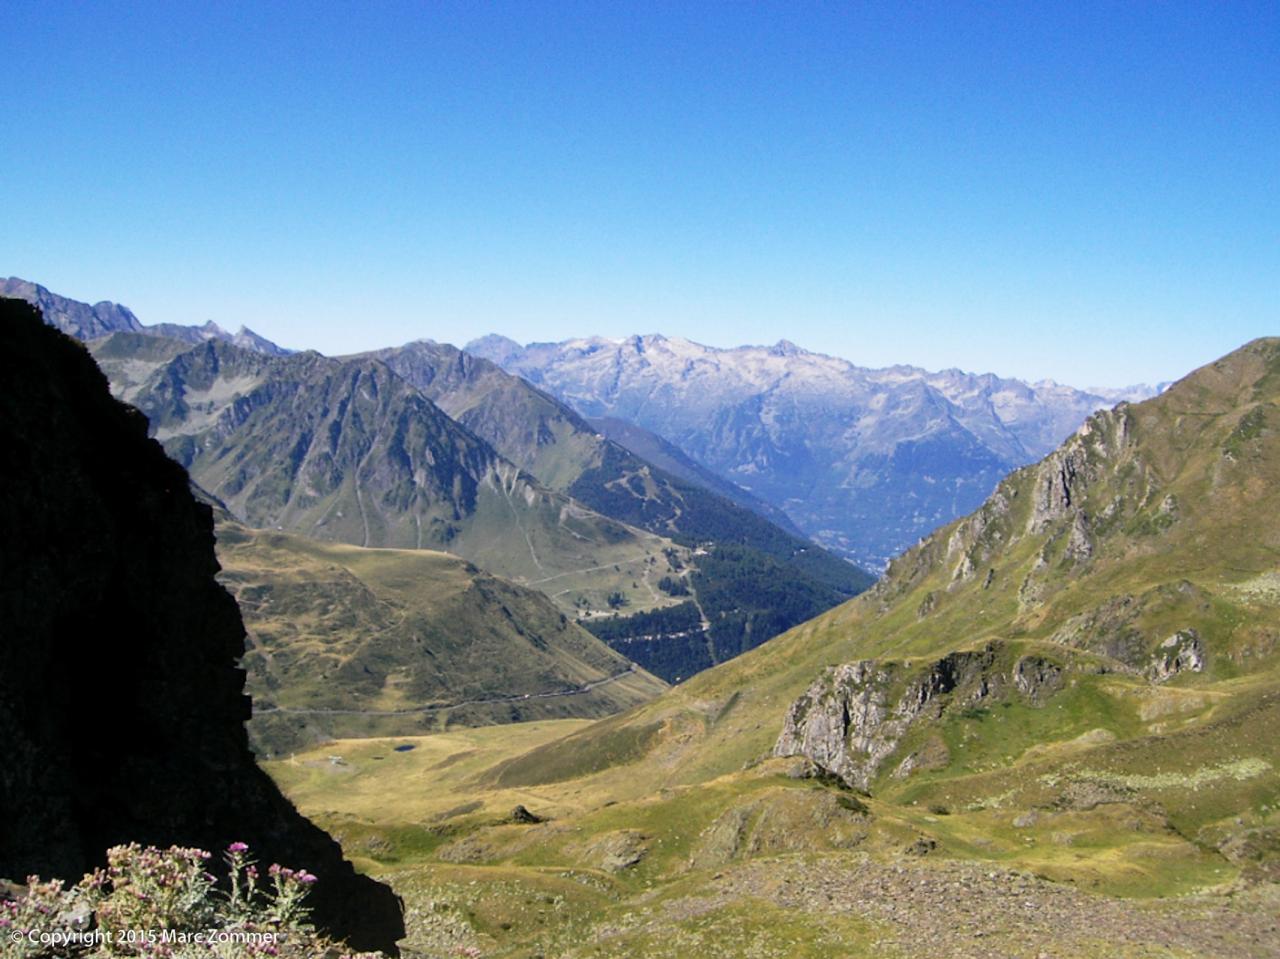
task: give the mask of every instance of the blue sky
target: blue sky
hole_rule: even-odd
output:
[[[1101,385],[1173,378],[1257,335],[1280,334],[1280,7],[1273,3],[1158,4],[662,3],[65,4],[10,2],[6,6],[0,275],[17,274],[79,299],[123,301],[145,321],[244,323],[285,344],[342,353],[426,336],[458,343],[493,330],[523,341],[658,331],[720,345],[787,339],[871,366],[902,362]]]

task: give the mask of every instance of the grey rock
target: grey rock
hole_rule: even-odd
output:
[[[905,855],[915,857],[922,857],[927,855],[937,849],[938,845],[937,841],[930,837],[920,837],[903,850]]]
[[[852,787],[866,791],[884,761],[895,752],[912,723],[924,713],[938,711],[938,697],[958,691],[964,702],[978,702],[1006,685],[1006,679],[993,671],[998,648],[994,643],[979,651],[952,653],[919,672],[910,672],[900,664],[866,660],[827,669],[790,708],[774,750],[774,756],[804,756]]]
[[[532,813],[522,804],[518,804],[514,808],[510,816],[511,821],[518,824],[538,824],[544,822],[544,818]]]
[[[1153,682],[1162,683],[1185,671],[1202,672],[1205,666],[1205,651],[1197,631],[1193,629],[1185,629],[1177,632],[1162,641],[1154,652],[1152,662],[1145,672]]]
[[[1108,472],[1108,466],[1116,461],[1128,446],[1130,433],[1128,407],[1122,404],[1113,410],[1099,412],[1092,416],[1064,443],[1035,467],[1035,497],[1027,525],[1027,533],[1038,533],[1064,519],[1073,523],[1080,514],[1089,488]],[[1082,527],[1080,539],[1088,542],[1087,524]],[[1078,541],[1077,550],[1085,547]]]
[[[1058,664],[1039,656],[1025,656],[1015,664],[1013,678],[1015,687],[1035,705],[1041,705],[1046,698],[1061,689],[1064,681],[1064,668]]]
[[[631,829],[625,829],[603,835],[586,849],[589,859],[605,871],[616,874],[630,869],[642,862],[649,850],[649,837],[639,831]]]
[[[1073,517],[1064,553],[1066,557],[1077,563],[1089,560],[1093,556],[1094,547],[1090,533],[1087,517],[1083,511],[1076,511]]]

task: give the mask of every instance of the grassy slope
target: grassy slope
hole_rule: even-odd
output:
[[[217,532],[222,581],[237,596],[251,636],[245,662],[257,714],[249,727],[260,750],[274,755],[327,736],[419,733],[454,725],[497,723],[552,717],[600,717],[659,695],[664,684],[642,671],[628,672],[631,664],[561,614],[542,594],[499,580],[452,556],[436,552],[372,549],[318,542],[279,532],[255,531],[224,521]],[[547,695],[581,688],[616,676],[620,678],[572,695]]]
[[[1000,487],[1012,508],[965,551],[987,558],[972,578],[954,579],[962,554],[946,550],[957,529],[962,544],[972,524],[968,519],[951,524],[894,562],[886,581],[871,592],[681,686],[637,714],[636,723],[664,713],[685,723],[734,697],[733,711],[745,716],[738,723],[725,716],[688,759],[671,767],[670,777],[692,782],[732,770],[773,743],[787,706],[825,666],[869,657],[926,658],[1000,638],[1022,644],[1048,644],[1063,625],[1121,595],[1141,598],[1143,609],[1136,622],[1151,643],[1182,627],[1198,628],[1210,652],[1208,669],[1159,688],[1129,676],[1107,675],[1086,681],[1116,699],[1121,714],[1157,713],[1166,699],[1250,701],[1276,682],[1277,630],[1280,626],[1280,592],[1271,585],[1280,559],[1280,447],[1280,369],[1276,341],[1265,341],[1185,380],[1166,394],[1129,410],[1130,436],[1137,455],[1124,456],[1104,481],[1090,488],[1084,509],[1097,516],[1118,496],[1131,501],[1100,536],[1094,559],[1080,567],[1062,557],[1062,529],[1024,534],[1039,468],[1019,470]],[[1021,587],[1047,549],[1047,592],[1037,604],[1019,601]],[[1171,494],[1177,502],[1177,519],[1162,521],[1159,506]],[[1117,730],[1118,736],[1137,734],[1140,724]],[[990,587],[983,588],[988,569],[994,570]]]
[[[1212,887],[1275,869],[1280,807],[1280,339],[1257,342],[1192,375],[1155,400],[1097,418],[1046,462],[1011,475],[981,511],[946,527],[897,560],[878,588],[629,712],[548,740],[545,726],[520,749],[469,755],[466,773],[450,774],[448,754],[430,772],[442,813],[481,803],[431,824],[374,814],[350,823],[370,843],[370,866],[414,889],[470,902],[466,928],[514,954],[547,934],[524,915],[505,930],[487,918],[509,883],[526,892],[544,887],[552,875],[598,875],[604,900],[568,896],[562,926],[600,941],[639,944],[649,932],[690,933],[678,914],[628,928],[625,917],[711,893],[714,869],[739,877],[755,855],[822,866],[824,856],[895,858],[908,848],[936,842],[931,868],[974,860],[1106,894],[1149,897]],[[867,818],[841,804],[848,793],[779,774],[795,761],[767,759],[789,705],[826,666],[875,656],[908,673],[953,650],[976,648],[998,640],[1000,669],[1031,652],[1069,667],[1062,690],[1036,704],[1014,695],[995,696],[970,709],[946,703],[937,718],[915,726],[873,780]],[[1206,648],[1206,668],[1153,684],[1140,667],[1167,635],[1194,628]],[[343,811],[341,792],[274,770],[307,812]],[[497,814],[515,800],[556,818],[535,831],[494,823]],[[1077,473],[1070,510],[1043,509],[1044,492],[1067,464]],[[393,827],[425,844],[398,857],[377,855],[377,839]],[[1066,955],[1154,954],[1084,937]],[[1091,557],[1069,549],[1073,516],[1085,513]],[[616,874],[605,868],[607,855],[642,845],[640,862]],[[892,773],[908,752],[942,758],[901,779]],[[479,877],[495,883],[490,907],[458,890]],[[845,929],[837,935],[851,955],[867,948],[868,930]],[[830,915],[813,908],[800,925],[815,937]],[[791,955],[823,955],[820,945],[796,940]],[[768,948],[787,955],[786,935],[767,933]],[[1182,955],[1230,954],[1189,948]],[[1009,955],[1028,945],[1010,938]],[[563,954],[597,954],[583,945]],[[763,924],[779,917],[761,908]]]

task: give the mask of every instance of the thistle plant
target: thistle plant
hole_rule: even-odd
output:
[[[129,934],[144,930],[168,930],[193,933],[209,928],[215,919],[215,909],[210,894],[216,882],[205,866],[211,854],[203,850],[173,846],[164,851],[151,846],[145,848],[135,844],[114,847],[108,851],[107,885],[111,889],[97,908],[98,927],[109,934],[117,944],[129,942]]]
[[[363,958],[340,950],[309,927],[304,899],[318,878],[305,870],[270,864],[263,879],[246,843],[234,842],[222,854],[228,873],[223,887],[208,870],[210,852],[177,846],[163,849],[132,844],[109,849],[107,867],[89,874],[68,890],[60,879],[45,882],[31,875],[21,896],[0,900],[0,959],[110,959],[139,955],[155,959],[251,959],[309,959],[317,955],[333,955],[348,959]]]
[[[304,922],[309,912],[302,904],[311,887],[317,880],[316,876],[304,870],[294,870],[274,864],[268,870],[273,887],[273,895],[266,909],[266,918],[271,922],[280,925]]]
[[[244,922],[252,918],[254,902],[258,897],[258,871],[255,862],[249,856],[247,844],[238,841],[230,844],[224,854],[224,860],[227,864],[229,889],[227,895],[224,913],[230,920]]]

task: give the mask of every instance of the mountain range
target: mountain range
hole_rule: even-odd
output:
[[[1093,414],[1048,456],[1003,478],[977,510],[942,527],[893,560],[875,588],[617,717],[484,738],[418,740],[429,753],[398,768],[374,761],[386,744],[347,742],[344,786],[302,767],[271,766],[304,810],[325,811],[409,898],[461,917],[448,937],[496,952],[607,956],[701,954],[801,956],[920,954],[976,959],[987,955],[1151,956],[1274,956],[1280,871],[1280,338],[1258,340],[1178,381],[1157,397]],[[439,923],[411,924],[410,939],[426,952],[443,947]],[[526,804],[542,824],[499,818],[515,802]],[[437,776],[430,798],[411,791],[428,767]],[[363,799],[375,789],[395,799],[395,815]],[[562,896],[553,912],[520,909],[541,896]],[[591,892],[575,893],[572,878],[590,875]],[[501,876],[478,898],[470,884]]]
[[[727,658],[871,585],[869,575],[766,517],[778,512],[732,487],[644,430],[605,426],[626,441],[618,443],[556,399],[488,361],[444,344],[419,341],[351,359],[380,361],[537,480],[604,515],[664,537],[689,550],[680,559],[669,553],[667,565],[680,567],[655,578],[660,590],[682,601],[676,606],[585,620],[587,626],[642,665],[673,681]],[[676,473],[652,464],[628,448],[626,442],[656,452]]]
[[[605,419],[589,422],[560,400],[488,360],[447,344],[421,340],[398,347],[374,351],[361,356],[381,361],[439,405],[449,415],[493,445],[497,451],[550,487],[588,500],[599,497],[599,491],[578,484],[585,472],[599,469],[606,459],[617,463],[600,479],[621,495],[649,501],[647,505],[630,511],[651,531],[688,532],[680,523],[679,492],[693,485],[752,511],[801,539],[784,514],[706,468],[654,434],[625,421]],[[625,480],[646,470],[656,481],[647,482],[644,495],[632,491]],[[685,526],[697,517],[683,516]]]
[[[90,347],[119,394],[147,414],[155,435],[204,488],[249,526],[295,531],[316,539],[367,547],[446,549],[497,575],[541,589],[631,659],[671,681],[725,659],[855,594],[872,580],[859,569],[724,498],[654,468],[599,434],[572,411],[497,367],[449,347],[420,343],[375,354],[330,359],[311,352],[272,357],[214,340],[192,347],[162,338],[118,333],[93,341]]]
[[[610,646],[670,682],[745,651],[865,589],[872,579],[833,553],[880,567],[889,555],[981,501],[1008,470],[1036,458],[1095,409],[1122,395],[908,367],[868,370],[787,344],[722,351],[662,336],[521,346],[494,336],[460,349],[426,340],[345,358],[284,351],[255,335],[223,336],[206,327],[143,326],[129,310],[111,303],[81,304],[12,278],[8,287],[46,305],[52,323],[87,339],[118,396],[143,410],[166,449],[242,524],[363,547],[447,550],[498,576],[539,589]]]
[[[80,304],[19,280],[9,285],[50,309],[51,323],[84,337],[117,396],[146,413],[154,435],[212,499],[248,527],[294,532],[323,541],[372,548],[447,550],[498,576],[536,588],[625,656],[670,681],[731,657],[865,589],[872,577],[807,540],[773,509],[637,427],[625,428],[627,442],[655,451],[675,472],[650,464],[553,397],[486,360],[429,340],[346,358],[244,346],[200,328],[143,327],[129,310],[109,303]]]
[[[533,583],[561,582],[598,597],[596,606],[607,609],[603,596],[622,589],[625,577],[641,578],[649,566],[669,570],[664,551],[675,549],[671,541],[610,519],[542,485],[452,418],[385,364],[370,358],[333,359],[311,352],[272,357],[213,339],[194,347],[164,338],[117,333],[91,342],[91,349],[119,395],[142,411],[168,452],[237,519],[253,527],[294,531],[319,540],[368,547],[446,549],[508,579]],[[648,591],[627,587],[640,605]]]
[[[800,530],[828,548],[873,570],[938,526],[978,506],[1007,472],[1044,456],[1096,409],[1154,394],[1153,387],[1084,391],[1047,381],[1036,383],[949,370],[933,373],[910,366],[870,369],[800,348],[784,340],[771,347],[710,348],[681,338],[654,335],[612,340],[597,337],[524,345],[493,335],[468,343],[466,351],[488,358],[560,398],[585,416],[615,418],[650,430],[723,477],[784,512]]]
[[[404,900],[409,954],[754,955],[908,954],[924,938],[939,956],[1025,955],[1049,942],[1066,955],[1274,955],[1280,863],[1280,338],[1258,340],[1143,400],[1090,413],[1048,454],[999,478],[976,509],[939,527],[891,560],[876,585],[832,608],[858,571],[764,518],[759,492],[723,497],[662,431],[598,410],[593,422],[560,397],[471,354],[428,342],[348,358],[247,350],[216,336],[192,342],[125,329],[90,337],[88,347],[117,394],[147,414],[112,403],[86,355],[7,300],[6,335],[36,360],[9,360],[6,528],[15,577],[4,594],[17,630],[0,702],[19,738],[3,786],[19,819],[5,856],[66,871],[116,837],[213,839],[244,821],[236,803],[249,796],[262,841],[312,850],[363,902],[336,891],[325,905],[331,925],[383,943],[397,923],[387,893],[358,876],[254,771],[242,728],[241,621],[213,578],[213,511],[224,580],[243,609],[251,643],[242,660],[259,706],[253,734],[265,753],[298,753],[266,767],[300,808],[334,833],[365,874],[390,882]],[[715,436],[758,452],[761,475],[789,454],[797,476],[812,450],[782,448],[787,435],[837,436],[834,410],[854,411],[855,374],[785,343],[699,361],[700,346],[645,337],[627,348],[662,362],[616,361],[616,383],[648,382],[657,408],[701,401],[715,420],[714,386],[736,381],[748,394]],[[1058,428],[1048,410],[1057,389],[1067,411],[1116,396],[904,368],[869,372],[857,435],[936,483],[955,443],[974,464],[1022,456]],[[133,316],[119,307],[63,304],[85,332]],[[650,655],[658,675],[694,676],[671,689],[615,652]],[[491,339],[486,349],[514,367],[525,349]],[[683,352],[690,382],[675,390],[664,378]],[[444,723],[532,721],[423,735]],[[482,554],[504,577],[435,548]],[[796,360],[801,376],[773,379],[776,360]],[[161,455],[148,430],[203,486]]]

